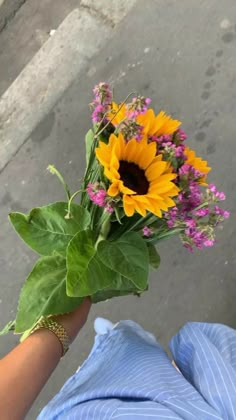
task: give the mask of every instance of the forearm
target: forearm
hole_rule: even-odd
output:
[[[52,332],[44,328],[36,331],[0,361],[0,418],[3,420],[19,420],[24,418],[32,404],[56,367],[62,355],[62,345],[57,336]],[[90,298],[86,298],[78,309],[69,314],[61,315],[53,318],[65,328],[71,342],[72,342],[85,323],[91,306]]]
[[[37,396],[58,364],[62,354],[62,347],[57,337],[50,331],[43,329],[36,332],[19,345],[0,362],[0,413],[3,420],[23,419]]]

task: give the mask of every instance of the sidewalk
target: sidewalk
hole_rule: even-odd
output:
[[[92,88],[98,81],[108,81],[113,85],[116,97],[120,100],[133,90],[151,98],[156,110],[163,109],[180,119],[189,137],[189,144],[208,160],[213,170],[210,177],[227,196],[225,207],[233,214],[218,234],[218,242],[215,247],[192,255],[185,250],[178,239],[164,242],[159,246],[162,262],[159,271],[151,274],[149,291],[140,298],[128,297],[99,304],[92,308],[88,323],[37,400],[27,419],[34,419],[39,410],[57,391],[66,379],[82,362],[90,350],[94,335],[92,323],[96,316],[108,317],[114,322],[121,319],[133,319],[155,334],[165,346],[172,335],[187,321],[203,321],[224,323],[236,327],[235,249],[236,245],[235,210],[236,167],[235,140],[235,116],[236,84],[235,73],[236,59],[235,55],[236,39],[235,25],[236,11],[234,0],[228,0],[223,3],[213,0],[201,0],[197,2],[182,0],[181,5],[173,0],[149,0],[143,8],[143,1],[139,0],[134,9],[122,22],[113,36],[87,63],[82,73],[67,90],[33,132],[30,137],[0,175],[1,191],[1,239],[0,246],[1,290],[0,295],[1,325],[14,315],[14,311],[22,282],[32,266],[34,257],[15,235],[7,220],[7,215],[10,210],[26,212],[32,207],[64,198],[63,192],[56,179],[45,171],[49,163],[55,164],[64,175],[71,188],[77,189],[84,167],[84,136],[91,123],[88,105],[92,98]],[[1,356],[18,341],[14,336],[1,339]]]
[[[0,0],[0,97],[42,46],[50,37],[51,30],[56,30],[61,23],[72,10],[79,6],[80,0],[57,0],[56,2],[52,0],[45,0],[41,1],[35,0]],[[3,22],[8,22],[4,28]]]

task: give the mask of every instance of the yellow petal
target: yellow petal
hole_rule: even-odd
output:
[[[172,207],[176,205],[175,201],[169,197],[165,197],[164,200],[165,204],[169,207]]]
[[[123,184],[123,181],[121,181],[120,184],[120,191],[124,194],[131,195],[136,194],[136,192],[130,189]]]
[[[146,169],[145,174],[149,181],[152,181],[158,178],[165,170],[167,165],[166,162],[162,161],[158,162],[157,162],[153,164],[152,164]]]
[[[137,143],[136,139],[132,139],[131,141],[130,139],[125,148],[124,155],[124,160],[128,161],[129,162],[134,162],[136,160],[135,157],[138,143]]]
[[[146,169],[152,162],[155,157],[156,151],[156,144],[153,142],[146,146],[145,151],[139,158],[138,164],[142,169]]]
[[[159,182],[155,183],[155,184],[150,186],[149,190],[150,194],[156,193],[157,194],[160,196],[161,195],[168,192],[168,195],[172,195],[170,193],[170,191],[172,191],[173,184],[170,182],[157,183]]]
[[[143,133],[145,134],[149,134],[150,127],[151,127],[155,118],[155,115],[153,109],[149,109],[145,114],[141,115],[140,114],[137,118],[138,125],[139,124],[144,127],[143,129]]]
[[[154,200],[150,199],[149,202],[148,206],[147,204],[147,209],[153,213],[155,215],[160,218],[162,217],[162,213],[158,204],[159,203]]]
[[[116,181],[112,183],[108,189],[107,194],[112,197],[114,197],[119,194],[120,190],[119,192],[119,181]]]
[[[113,180],[118,178],[119,180],[119,177],[116,177],[115,174],[115,169],[110,170],[108,167],[105,167],[104,171],[104,175],[111,181],[113,181]]]
[[[111,156],[110,167],[116,169],[114,170],[118,171],[119,167],[120,166],[119,161],[116,154],[115,155],[115,151]]]
[[[130,201],[128,196],[124,195],[123,197],[123,201],[124,211],[126,215],[126,216],[130,217],[133,216],[134,212],[134,203],[131,201]]]
[[[110,161],[110,154],[106,152],[108,151],[100,148],[96,148],[95,151],[96,156],[100,163],[104,166],[109,165]]]

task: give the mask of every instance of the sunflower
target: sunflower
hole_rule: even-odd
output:
[[[169,207],[176,206],[172,198],[178,194],[179,189],[172,181],[176,178],[176,174],[170,173],[166,173],[169,169],[168,163],[162,160],[162,155],[156,156],[156,142],[148,143],[146,135],[139,143],[135,138],[126,143],[123,136],[120,132],[117,138],[114,134],[111,134],[108,145],[101,141],[96,149],[96,156],[98,160],[104,167],[104,174],[111,182],[107,192],[109,196],[114,197],[121,194],[123,201],[124,211],[127,216],[132,216],[135,211],[144,216],[149,211],[159,217],[162,217],[162,211],[167,211]]]
[[[185,163],[190,165],[203,174],[204,175],[200,178],[199,183],[206,186],[208,184],[204,181],[206,181],[207,175],[211,170],[211,167],[208,167],[208,162],[199,157],[197,157],[195,151],[191,149],[188,147],[186,147],[184,151],[184,153],[187,158],[187,159],[185,162]]]
[[[162,111],[156,116],[153,109],[148,109],[145,113],[137,116],[136,119],[137,124],[143,127],[143,134],[146,134],[148,136],[153,136],[158,137],[162,135],[170,135],[174,133],[182,123],[178,120],[174,120],[163,111]],[[118,126],[121,122],[128,118],[128,113],[129,111],[127,105],[124,104],[123,106],[112,102],[111,111],[108,115],[108,117],[111,121],[114,126]],[[122,107],[119,111],[120,105]]]
[[[174,133],[182,123],[178,120],[174,120],[163,111],[159,111],[161,112],[159,114],[155,116],[153,109],[148,109],[146,113],[137,117],[137,123],[144,127],[143,129],[143,133],[149,136],[153,136],[158,137],[162,135],[170,135]]]

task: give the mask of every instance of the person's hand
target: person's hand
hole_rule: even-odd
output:
[[[77,309],[72,312],[66,314],[55,316],[53,316],[53,320],[54,319],[64,326],[65,329],[68,335],[72,342],[75,338],[86,322],[91,306],[91,300],[89,297],[85,298],[83,302]]]

